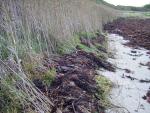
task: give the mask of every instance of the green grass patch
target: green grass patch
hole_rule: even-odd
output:
[[[61,55],[70,53],[76,50],[76,46],[80,43],[80,40],[78,36],[79,35],[75,35],[74,37],[69,40],[64,41],[64,42],[59,44],[57,49],[57,53]]]
[[[101,100],[102,105],[106,107],[108,107],[112,104],[111,103],[108,98],[108,95],[111,89],[112,89],[112,85],[113,85],[111,81],[105,77],[103,76],[97,75],[97,77],[95,78],[97,85],[99,88],[99,93],[97,95]]]
[[[77,34],[79,37],[90,38],[95,38],[97,33],[100,33],[98,32],[81,32]]]
[[[20,94],[22,93],[16,91],[16,82],[13,81],[19,81],[19,78],[15,77],[14,78],[12,74],[11,74],[7,76],[1,81],[0,86],[0,113],[21,113],[23,109],[22,109],[23,107],[20,100],[21,100],[21,98],[18,96],[23,94]],[[22,95],[22,99],[25,98]]]
[[[20,113],[22,111],[22,107],[19,100],[16,96],[16,95],[9,91],[7,91],[9,90],[5,88],[1,88],[0,91],[0,112],[3,113]]]
[[[55,78],[57,73],[55,68],[51,68],[53,69],[50,69],[46,72],[45,73],[42,77],[42,79],[44,83],[46,86],[50,86],[52,82],[53,82]]]
[[[97,43],[94,45],[92,43],[90,47],[89,47],[86,45],[82,44],[80,39],[81,37],[87,39],[89,38],[91,40],[96,38],[98,34],[99,35],[100,35],[100,31],[99,33],[98,31],[94,33],[92,32],[86,33],[88,32],[82,32],[78,33],[71,38],[71,40],[68,40],[60,44],[57,50],[58,53],[62,55],[68,53],[70,53],[76,50],[76,46],[77,47],[84,51],[89,52],[95,53],[96,55],[102,57],[100,56],[107,57],[107,54],[103,53],[103,51],[101,51],[98,49],[99,47],[107,49],[107,39],[106,37],[106,41],[102,42],[101,44]]]

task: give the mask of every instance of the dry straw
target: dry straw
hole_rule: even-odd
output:
[[[2,34],[1,35],[1,39],[5,40],[7,39],[6,43],[10,46],[16,47],[17,50],[18,51],[26,50],[42,52],[45,51],[50,54],[55,53],[59,42],[63,42],[70,39],[75,33],[80,32],[92,32],[97,30],[101,31],[102,29],[102,25],[107,22],[112,20],[116,17],[117,11],[101,4],[96,4],[96,2],[95,1],[87,0],[1,0],[0,11],[1,16],[0,19],[1,20],[0,27],[1,31],[6,32]],[[17,49],[18,47],[21,49]]]
[[[24,103],[29,102],[32,104],[35,110],[40,113],[46,112],[50,112],[52,104],[49,99],[42,94],[30,81],[24,73],[21,68],[20,59],[25,52],[32,53],[41,53],[45,52],[50,55],[56,53],[57,48],[59,44],[67,41],[71,39],[73,35],[79,32],[93,32],[97,30],[102,31],[103,24],[114,19],[117,15],[117,11],[101,4],[96,4],[95,0],[0,0],[0,55],[1,59],[9,58],[13,57],[18,67],[19,73],[9,67],[11,66],[7,64],[2,60],[0,60],[0,67],[1,71],[0,75],[1,83],[6,85],[10,89],[14,88],[13,86],[5,84],[6,82],[4,78],[7,76],[7,70],[11,71],[14,77],[22,81],[20,82],[19,89],[13,89],[23,93],[25,98],[26,99],[22,98]],[[18,80],[14,79],[17,85]]]

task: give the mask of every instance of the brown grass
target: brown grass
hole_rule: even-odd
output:
[[[24,53],[32,54],[37,53],[46,53],[49,55],[57,53],[57,49],[59,45],[71,39],[73,35],[79,32],[93,32],[98,30],[102,32],[102,28],[103,24],[114,19],[117,15],[117,11],[101,4],[96,4],[95,0],[0,0],[0,62],[1,60],[0,70],[2,70],[0,74],[1,83],[9,89],[13,90],[15,93],[23,93],[25,98],[25,99],[20,96],[24,104],[26,104],[25,100],[26,101],[32,104],[36,112],[37,111],[45,111],[45,113],[51,111],[52,102],[46,97],[34,86],[30,80],[28,80],[27,75],[24,74],[21,63],[21,58],[24,57]],[[19,69],[19,72],[17,72],[2,60],[7,58],[13,57]],[[14,84],[7,85],[7,81],[4,79],[9,75],[4,71],[9,69],[13,74],[12,78],[18,78],[13,80]],[[19,89],[16,89],[16,86],[18,79],[21,80]]]
[[[0,11],[0,16],[1,14],[0,21],[1,19],[0,28],[2,32],[3,30],[3,34],[1,31],[1,37],[7,44],[8,45],[14,48],[19,52],[24,50],[25,51],[30,51],[41,52],[45,51],[49,54],[55,53],[57,47],[59,43],[69,39],[72,38],[73,34],[77,33],[78,32],[92,32],[97,30],[101,31],[102,29],[102,24],[106,23],[106,22],[110,21],[116,17],[117,11],[101,4],[96,4],[96,2],[92,0],[37,0],[1,0]]]

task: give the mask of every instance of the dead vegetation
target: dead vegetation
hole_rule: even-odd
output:
[[[0,11],[1,19],[0,17],[1,25],[0,23],[1,36],[1,40],[4,44],[3,45],[7,47],[11,46],[11,47],[15,48],[18,53],[18,54],[22,55],[23,52],[28,52],[33,51],[37,53],[41,52],[45,52],[48,54],[56,53],[56,49],[58,46],[60,42],[64,42],[71,39],[73,35],[79,32],[92,32],[98,30],[102,31],[102,25],[108,21],[110,21],[116,18],[117,14],[115,10],[101,4],[97,4],[93,1],[87,0],[75,0],[77,1],[71,0],[47,0],[43,2],[44,1],[38,0],[21,0],[16,1],[14,0],[7,0],[3,1],[1,0]],[[4,55],[5,58],[9,52],[7,50]]]
[[[63,111],[65,107],[69,111],[73,112],[78,111],[84,112],[97,111],[104,110],[100,108],[98,99],[93,98],[93,94],[87,93],[88,88],[86,88],[86,84],[89,84],[87,81],[93,82],[92,87],[95,87],[96,83],[91,79],[88,80],[88,76],[91,77],[90,72],[94,77],[94,69],[99,66],[101,66],[110,70],[114,70],[114,68],[108,63],[94,55],[94,53],[90,53],[82,51],[75,53],[75,52],[71,55],[76,55],[80,58],[76,58],[78,66],[78,68],[84,69],[84,65],[86,70],[79,70],[85,75],[87,70],[89,71],[83,80],[87,78],[87,80],[85,84],[84,81],[80,81],[81,73],[76,75],[78,79],[70,78],[66,78],[69,80],[76,82],[76,86],[70,86],[79,90],[79,95],[74,95],[72,100],[66,100],[58,95],[55,95],[54,92],[48,92],[50,91],[49,87],[52,82],[57,74],[55,69],[60,73],[58,69],[54,66],[55,68],[43,68],[43,65],[41,61],[42,58],[48,58],[54,56],[54,54],[57,54],[61,46],[65,44],[67,48],[71,46],[77,45],[73,37],[77,33],[86,32],[93,32],[97,31],[102,32],[102,28],[103,24],[114,19],[117,15],[117,11],[101,4],[96,4],[95,1],[87,0],[45,0],[44,2],[41,0],[0,0],[0,67],[0,85],[5,89],[0,90],[0,94],[5,95],[4,90],[8,90],[8,97],[11,92],[13,96],[10,99],[14,106],[12,107],[9,106],[14,113],[19,112],[16,108],[17,106],[21,106],[21,111],[27,112],[32,111],[30,112],[48,113],[52,111],[56,112],[61,113],[60,109]],[[36,77],[42,81],[43,90],[39,91],[40,87],[38,88],[32,83],[30,79],[35,79]],[[62,88],[71,87],[66,85],[68,83],[64,80],[56,92],[57,94]],[[64,105],[63,110],[61,104],[63,100],[71,102],[74,104],[68,104]],[[90,43],[85,42],[81,39],[83,43],[81,44],[85,45],[85,43],[92,45],[95,43],[90,38]],[[43,71],[39,74],[36,69],[39,64],[42,68],[37,68]],[[86,100],[81,101],[79,96],[83,91],[83,97],[81,94],[81,98],[85,98]],[[105,49],[98,44],[100,50],[106,51]],[[64,71],[66,67],[62,67],[61,65],[60,69]],[[90,51],[95,52],[96,49],[91,48]],[[74,94],[76,93],[72,89],[68,89]],[[9,84],[6,78],[11,79]],[[86,60],[82,62],[82,56]],[[80,45],[80,51],[81,50],[86,48],[82,48]],[[66,61],[71,62],[63,58],[64,62]],[[56,96],[60,100],[55,100]],[[68,55],[71,59],[73,56]],[[88,106],[84,103],[89,103]],[[89,46],[87,50],[92,47]],[[14,101],[14,94],[16,97]],[[4,105],[8,107],[8,104]],[[49,94],[50,98],[47,97]],[[69,53],[71,48],[69,48]],[[88,65],[90,67],[85,67]],[[68,94],[70,92],[65,92]],[[77,51],[79,48],[76,48]],[[72,69],[69,71],[73,71]],[[64,79],[67,77],[66,75]],[[85,85],[85,89],[83,89]],[[53,89],[54,87],[50,87]],[[92,91],[96,91],[95,89]]]
[[[4,86],[10,90],[14,92],[14,94],[19,93],[18,97],[16,102],[21,101],[21,103],[15,107],[19,106],[21,111],[27,112],[33,110],[33,112],[45,113],[49,112],[56,113],[72,113],[77,112],[83,113],[100,112],[104,112],[105,108],[108,103],[106,100],[106,95],[112,85],[105,79],[98,76],[95,70],[99,68],[104,68],[111,71],[115,71],[115,68],[109,63],[105,61],[105,59],[98,57],[96,53],[86,52],[82,49],[78,50],[72,53],[68,54],[64,54],[64,55],[51,58],[45,55],[39,64],[36,63],[31,66],[32,62],[28,61],[23,69],[28,69],[28,71],[26,70],[31,77],[35,86],[32,83],[23,72],[18,70],[18,67],[15,60],[2,62],[0,70],[2,68],[1,79],[2,81],[1,86]],[[97,44],[98,40],[103,40],[104,36],[94,37],[93,38],[92,46]],[[6,78],[11,79],[9,84],[6,79]],[[84,40],[89,40],[86,36]],[[89,46],[84,43],[86,47]],[[9,68],[8,63],[11,64]],[[29,98],[32,97],[32,100]],[[99,53],[103,51],[99,51]]]
[[[129,46],[136,47],[142,47],[146,49],[150,50],[150,29],[149,31],[150,25],[150,19],[144,19],[128,18],[121,18],[119,19],[118,19],[111,23],[106,24],[104,28],[106,30],[108,30],[108,32],[113,33],[114,33],[124,36],[124,38],[128,39],[129,41],[130,39],[130,42],[126,44]]]
[[[99,112],[104,112],[106,106],[102,106],[105,105],[106,97],[107,92],[111,86],[109,83],[101,79],[97,79],[98,76],[100,76],[100,75],[96,75],[96,73],[95,69],[98,69],[98,67],[105,68],[110,70],[110,67],[102,65],[102,60],[96,57],[93,53],[89,53],[79,50],[71,54],[67,54],[63,56],[53,60],[53,62],[49,63],[46,60],[46,64],[43,64],[49,68],[52,68],[49,66],[55,66],[57,73],[55,80],[52,83],[48,88],[48,90],[47,91],[43,83],[40,79],[35,79],[34,82],[39,89],[40,89],[51,98],[54,103],[55,107],[54,106],[53,112],[55,113],[55,108],[59,108],[63,113],[75,113],[73,112],[82,113],[91,113],[96,112],[101,113]],[[106,86],[101,87],[102,84]],[[111,68],[114,70],[113,66]],[[99,85],[96,83],[99,82]],[[102,81],[106,83],[102,83],[102,82]],[[108,62],[104,63],[107,64],[107,63]]]

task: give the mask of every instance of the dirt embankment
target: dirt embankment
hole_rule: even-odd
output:
[[[55,79],[50,86],[49,85],[47,92],[44,85],[41,80],[37,79],[34,80],[35,85],[51,98],[54,103],[56,107],[56,108],[60,108],[63,112],[64,113],[75,113],[73,112],[81,113],[85,113],[87,112],[85,111],[90,111],[86,113],[94,113],[92,112],[104,113],[104,107],[101,102],[101,98],[100,98],[95,94],[103,93],[97,85],[96,82],[96,71],[94,71],[100,67],[105,68],[112,71],[115,69],[107,62],[105,62],[98,58],[92,53],[88,53],[80,50],[71,54],[67,54],[57,59],[52,60],[50,63],[48,59],[47,58],[44,65],[48,68],[52,68],[55,67],[57,71],[57,74]],[[55,113],[55,108],[54,111]]]
[[[129,40],[131,41],[127,44],[130,46],[138,47],[142,47],[147,49],[150,50],[150,19],[144,19],[128,18],[121,18],[119,19],[118,19],[111,23],[109,23],[104,26],[104,30],[106,30],[110,33],[113,33],[118,34],[124,36],[124,38]]]
[[[56,70],[56,76],[54,80],[51,85],[47,87],[44,85],[42,80],[38,79],[33,80],[33,81],[38,88],[48,96],[49,96],[53,103],[54,103],[55,107],[51,113],[55,113],[56,108],[57,108],[61,109],[63,113],[104,113],[105,111],[105,106],[103,106],[100,95],[102,95],[104,91],[97,85],[96,78],[96,71],[99,67],[104,68],[108,70],[113,71],[115,70],[113,66],[109,63],[102,59],[97,57],[97,55],[93,53],[86,52],[82,50],[77,46],[78,50],[70,54],[66,54],[60,57],[56,57],[52,59],[46,58],[45,59],[43,65],[47,68],[45,69],[50,69],[55,68]],[[85,45],[90,46],[91,42],[90,44],[87,39],[81,39],[81,43]],[[94,44],[94,38],[92,42]],[[98,42],[96,41],[95,41],[96,44]],[[101,38],[98,39],[101,40]]]

